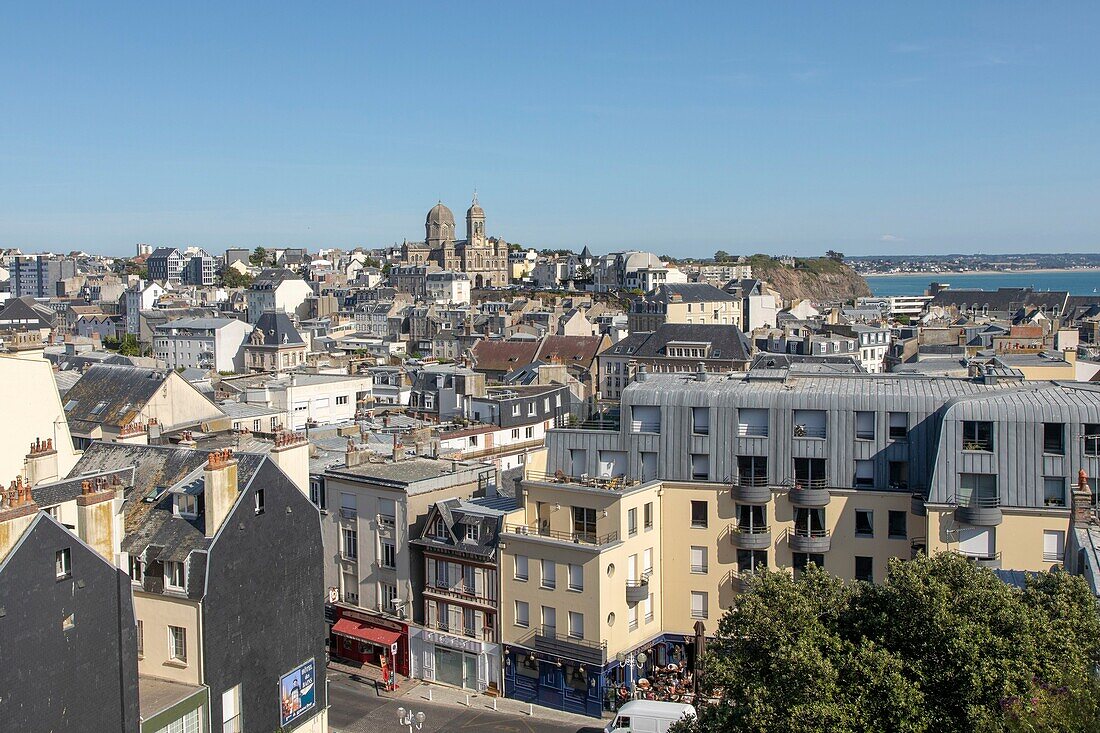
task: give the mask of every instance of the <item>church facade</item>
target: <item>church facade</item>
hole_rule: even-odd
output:
[[[476,193],[466,215],[466,240],[455,240],[455,220],[452,211],[440,202],[429,211],[425,223],[425,240],[421,242],[405,242],[401,248],[401,259],[405,265],[434,265],[444,270],[467,273],[473,288],[508,286],[508,245],[502,238],[488,238],[485,233],[485,212],[479,204]]]

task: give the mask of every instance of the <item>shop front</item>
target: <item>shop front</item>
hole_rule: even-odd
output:
[[[552,650],[506,645],[504,653],[505,696],[511,698],[573,713],[595,717],[601,717],[606,674],[610,667],[605,662],[602,650],[573,649],[573,654],[557,647]]]
[[[409,676],[409,647],[408,626],[400,622],[363,612],[335,606],[335,621],[332,626],[330,640],[330,655],[360,665],[381,666],[383,658],[400,674]]]
[[[492,687],[500,688],[500,645],[430,629],[412,628],[409,633],[412,652],[413,676],[421,679],[438,682],[480,692]]]
[[[641,699],[687,703],[694,703],[694,675],[696,655],[695,637],[665,633],[626,653],[617,654],[610,664],[605,677],[604,709],[613,712],[625,702],[631,699]]]

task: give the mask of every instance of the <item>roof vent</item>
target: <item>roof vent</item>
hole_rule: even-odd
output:
[[[706,376],[705,363],[701,361],[698,364],[698,370],[696,374],[696,381],[706,381]]]

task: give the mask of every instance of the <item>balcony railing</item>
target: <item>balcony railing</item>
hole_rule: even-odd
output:
[[[604,664],[607,660],[607,647],[605,642],[600,642],[559,633],[556,627],[546,626],[535,626],[533,631],[526,637],[518,640],[517,644],[521,646],[534,647],[535,651],[567,659],[574,659],[591,664]]]
[[[485,595],[476,593],[475,589],[469,587],[463,584],[455,586],[449,586],[430,583],[425,586],[425,592],[443,596],[466,602],[490,605],[496,605],[496,600]]]
[[[661,431],[661,423],[648,421],[634,420],[630,424],[632,433],[646,433],[659,434]]]
[[[800,438],[810,438],[821,439],[826,438],[826,427],[801,424],[796,424],[793,429],[793,437]]]
[[[563,484],[570,484],[610,490],[616,490],[637,485],[640,481],[624,476],[626,475],[603,477],[586,475],[578,476],[572,476],[560,470],[551,473],[529,470],[525,476],[525,480]]]
[[[828,479],[824,478],[797,478],[796,476],[794,489],[822,489],[828,487]]]
[[[959,553],[970,560],[986,567],[999,568],[1001,563],[1001,552],[980,552],[959,550]]]
[[[875,434],[874,430],[857,430],[855,434],[856,439],[861,440],[874,440]]]
[[[963,451],[993,452],[993,443],[992,439],[967,439],[963,441]]]
[[[524,536],[540,537],[575,544],[580,544],[596,546],[602,546],[618,541],[619,533],[615,531],[601,535],[595,533],[581,532],[566,532],[554,530],[535,525],[513,524],[505,524],[503,529],[506,533]]]
[[[493,641],[494,634],[494,630],[488,627],[484,627],[479,630],[472,627],[463,626],[452,627],[445,623],[439,622],[434,622],[427,625],[429,629],[435,630],[459,636],[486,641]]]
[[[563,429],[605,431],[619,431],[621,427],[621,414],[618,408],[604,408],[593,409],[586,405],[568,409],[555,417],[555,427]]]
[[[357,509],[343,508],[343,506],[340,510],[340,518],[346,519],[353,520],[357,518]]]
[[[745,474],[739,473],[734,475],[733,480],[733,484],[740,487],[753,488],[762,488],[770,486],[768,478],[766,474]]]
[[[768,425],[737,424],[737,433],[739,437],[768,437]]]

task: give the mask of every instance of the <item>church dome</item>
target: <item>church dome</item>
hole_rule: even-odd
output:
[[[485,214],[481,206],[475,201],[467,211],[467,217],[473,217],[478,216],[484,218]]]
[[[449,208],[440,202],[435,205],[428,213],[426,220],[426,224],[430,225],[435,224],[448,224],[453,227],[455,222],[453,214]]]

